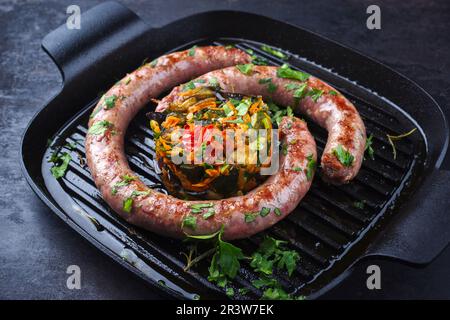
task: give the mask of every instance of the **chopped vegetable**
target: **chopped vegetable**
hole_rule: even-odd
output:
[[[266,45],[262,45],[264,46],[261,46],[261,49],[266,52],[283,60],[287,60],[288,58],[288,56],[280,51],[274,49]]]
[[[310,181],[312,180],[314,172],[316,168],[316,160],[313,159],[313,155],[312,154],[308,156],[307,155],[308,164],[307,162],[306,174],[307,180]]]
[[[249,75],[251,73],[253,66],[253,64],[242,64],[240,65],[236,65],[236,68],[242,73],[246,75]]]
[[[353,163],[354,159],[354,156],[348,151],[343,148],[342,145],[339,144],[334,150],[333,148],[333,154],[336,156],[340,163],[346,167],[350,167]]]
[[[118,188],[129,185],[132,180],[133,182],[136,178],[132,176],[127,175],[123,175],[121,181],[120,181],[114,184],[113,188],[112,188],[111,192],[113,195],[117,194]]]
[[[367,138],[366,142],[365,151],[368,155],[371,160],[374,160],[374,150],[372,146],[373,140],[373,136],[372,134]]]
[[[360,209],[364,209],[365,205],[365,201],[363,200],[359,201],[357,201],[353,202],[353,206],[356,208]]]
[[[189,48],[188,55],[191,56],[195,56],[195,50],[197,47],[197,45],[194,45],[190,50]]]
[[[113,108],[115,105],[116,99],[117,101],[117,97],[116,95],[112,95],[104,98],[105,106],[107,110]]]
[[[254,213],[245,213],[245,215],[244,219],[246,223],[249,223],[255,221],[256,217],[256,214]]]
[[[290,67],[286,64],[284,64],[279,68],[277,70],[277,76],[280,78],[295,79],[293,80],[305,81],[309,78],[309,74],[299,71],[288,68]]]
[[[72,159],[71,155],[65,152],[58,156],[57,157],[55,153],[50,160],[50,161],[54,163],[54,164],[50,170],[53,176],[57,179],[58,179],[64,176],[69,164]]]
[[[123,202],[123,210],[128,213],[130,213],[132,208],[133,202],[133,198],[131,197],[126,198]]]
[[[263,78],[263,79],[258,80],[259,84],[263,84],[267,86],[267,91],[270,93],[274,93],[277,89],[277,85],[276,85],[272,82],[272,78]]]
[[[270,208],[264,207],[262,209],[261,207],[260,214],[263,217],[267,216],[270,212]]]
[[[102,120],[102,121],[95,122],[89,129],[88,132],[89,134],[98,135],[103,135],[108,129],[113,128],[113,124],[106,120]]]
[[[197,218],[193,216],[187,216],[183,219],[182,226],[183,227],[188,227],[195,230],[197,225],[196,222],[197,222]]]
[[[324,91],[325,90],[316,89],[318,88],[313,88],[306,94],[311,97],[311,99],[315,102],[317,102],[320,97],[321,97]]]
[[[280,216],[282,214],[280,209],[278,208],[276,208],[275,207],[274,212],[277,216]]]

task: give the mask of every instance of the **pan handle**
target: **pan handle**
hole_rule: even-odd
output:
[[[373,256],[393,258],[409,263],[422,265],[430,263],[450,242],[450,170],[434,170],[411,200],[391,222],[366,251],[362,258]]]
[[[88,88],[92,85],[89,80],[89,76],[95,72],[96,84],[100,81],[107,83],[114,80],[113,76],[129,70],[133,70],[134,64],[139,63],[145,58],[145,53],[149,53],[148,44],[144,41],[140,41],[150,28],[133,12],[121,4],[113,1],[109,1],[96,6],[80,15],[80,29],[71,29],[65,24],[48,34],[42,41],[42,46],[58,67],[62,74],[65,85],[79,78],[79,89]]]

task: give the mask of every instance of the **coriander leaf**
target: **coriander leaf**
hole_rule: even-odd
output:
[[[252,255],[252,260],[250,264],[250,265],[255,271],[260,272],[267,275],[271,275],[273,272],[273,265],[274,261],[269,259],[267,255],[263,255],[259,252],[257,252]]]
[[[295,79],[293,80],[305,81],[309,78],[309,74],[299,71],[288,68],[290,67],[286,64],[284,64],[284,65],[278,68],[277,71],[277,76],[280,78]]]
[[[136,178],[132,176],[127,175],[123,175],[125,176],[122,176],[122,180],[114,184],[112,189],[111,192],[113,195],[117,194],[118,188],[121,187],[129,185],[131,181],[135,180]]]
[[[315,102],[317,102],[320,97],[321,97],[324,91],[325,90],[316,89],[318,88],[313,88],[306,94],[311,97],[311,99]]]
[[[188,227],[195,230],[196,229],[196,225],[197,219],[195,216],[185,216],[182,222],[182,227]]]
[[[269,288],[265,290],[262,297],[260,298],[263,300],[292,300],[292,297],[288,294],[281,288],[279,287],[275,287],[277,288]]]
[[[282,52],[274,49],[266,45],[262,45],[264,46],[261,46],[261,49],[266,52],[283,60],[287,60],[288,58],[288,56]]]
[[[194,45],[190,50],[189,48],[188,55],[191,56],[195,56],[195,50],[197,47],[197,45]]]
[[[156,59],[152,60],[152,62],[150,64],[151,67],[153,68],[157,65],[158,61],[158,59]]]
[[[229,297],[233,297],[235,293],[233,288],[230,287],[226,289],[226,295]]]
[[[337,91],[331,90],[327,93],[334,96],[335,96],[339,93],[335,92]]]
[[[334,150],[333,148],[333,153],[341,163],[343,165],[346,167],[350,167],[352,165],[354,160],[354,156],[349,152],[342,147],[343,146],[339,144]]]
[[[299,256],[297,252],[295,251],[291,251],[287,250],[285,251],[281,251],[280,254],[280,260],[279,260],[277,265],[278,269],[282,269],[285,268],[288,272],[289,276],[291,276],[293,271],[295,270]]]
[[[244,221],[247,223],[249,223],[255,221],[256,217],[256,214],[252,213],[245,213]]]
[[[131,197],[126,198],[123,202],[123,210],[128,213],[130,213],[132,208],[133,202],[133,198]]]
[[[53,154],[52,157],[52,162],[57,163],[61,162],[61,164],[56,166],[55,164],[50,170],[53,176],[57,179],[58,179],[64,176],[66,171],[67,171],[68,165],[72,158],[71,155],[65,152],[61,155],[54,158]]]
[[[267,216],[270,212],[270,208],[264,207],[262,207],[260,211],[260,215],[263,217]]]
[[[106,120],[102,120],[102,121],[95,122],[89,129],[88,132],[89,134],[98,135],[103,135],[106,131],[108,129],[113,127],[113,124]]]
[[[112,96],[105,97],[104,100],[107,111],[115,106],[116,99],[117,101],[117,96],[115,95],[110,95]]]
[[[194,82],[192,81],[190,81],[184,85],[182,91],[186,91],[195,89],[196,87]]]
[[[373,134],[372,134],[367,138],[365,147],[365,151],[368,155],[371,160],[374,160],[374,150],[372,146],[373,140]]]
[[[143,191],[138,191],[134,190],[131,195],[131,197],[144,196],[146,196],[150,194],[151,192],[151,190]]]
[[[278,283],[276,279],[265,276],[262,276],[262,277],[256,280],[254,280],[251,282],[254,287],[258,289],[260,289],[263,287],[274,287],[278,286]]]
[[[257,82],[260,84],[266,85],[268,93],[274,93],[277,89],[277,85],[276,85],[272,82],[272,78],[265,78],[261,79]]]
[[[240,295],[245,295],[251,290],[248,288],[240,288],[238,291]]]
[[[246,75],[249,75],[251,73],[253,66],[253,64],[242,64],[240,65],[236,65],[236,68],[242,73]]]
[[[353,202],[353,206],[356,208],[360,209],[364,209],[365,205],[365,201],[363,200],[361,201],[357,201]]]
[[[278,208],[276,208],[275,207],[274,212],[277,216],[280,216],[282,214],[280,209]]]
[[[240,267],[239,260],[244,258],[244,256],[241,249],[235,246],[230,243],[223,241],[219,237],[218,254],[219,254],[217,262],[220,268],[221,272],[230,278],[233,279],[236,275]]]
[[[314,172],[316,168],[316,159],[315,161],[312,154],[308,156],[307,155],[308,164],[307,162],[306,176],[308,181],[311,181],[313,177]]]
[[[206,220],[213,216],[214,214],[215,216],[215,211],[214,209],[210,209],[205,213],[204,213],[202,217]]]

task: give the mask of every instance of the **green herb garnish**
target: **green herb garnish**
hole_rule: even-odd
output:
[[[212,208],[211,208],[205,213],[204,213],[202,217],[206,220],[213,216],[214,214],[215,216],[215,210]]]
[[[158,59],[155,59],[151,61],[150,66],[153,68],[157,65],[158,61]]]
[[[288,68],[290,67],[286,64],[283,64],[282,66],[277,69],[277,76],[280,78],[295,79],[293,80],[305,81],[309,78],[309,74],[299,71]]]
[[[374,160],[374,150],[372,146],[373,142],[373,134],[372,134],[367,138],[365,147],[365,151],[371,160]]]
[[[133,202],[133,198],[131,197],[126,198],[123,202],[123,210],[128,213],[130,213],[132,208]]]
[[[309,91],[308,90],[307,96],[310,96],[313,101],[315,102],[319,101],[318,100],[322,95],[324,91],[325,90],[316,89],[318,88],[314,88]]]
[[[190,56],[194,56],[195,54],[195,50],[197,47],[197,45],[195,45],[189,49],[188,54]]]
[[[359,201],[357,201],[353,202],[353,206],[356,208],[360,209],[364,209],[365,205],[365,201],[363,200]]]
[[[117,194],[118,188],[129,185],[132,180],[133,182],[136,178],[132,176],[127,175],[123,175],[121,181],[120,181],[114,184],[113,188],[112,188],[111,192],[113,195]]]
[[[335,92],[337,91],[331,90],[327,93],[334,96],[335,96],[339,93]]]
[[[312,154],[306,157],[308,158],[306,158],[308,161],[306,171],[306,176],[308,181],[311,181],[313,177],[314,172],[316,168],[316,159],[315,161]]]
[[[342,147],[343,146],[339,144],[334,150],[333,148],[333,153],[339,161],[340,163],[346,167],[350,167],[353,163],[354,159],[354,156],[349,152]]]
[[[113,124],[106,120],[102,120],[95,123],[89,128],[88,132],[89,134],[98,135],[103,135],[106,131],[107,130],[113,127]]]
[[[246,75],[249,75],[251,73],[253,66],[253,64],[242,64],[240,65],[236,65],[236,68],[242,73]]]
[[[261,207],[260,214],[263,217],[267,216],[270,212],[270,208],[264,207],[262,209]]]
[[[65,152],[58,156],[54,155],[53,154],[50,160],[50,161],[54,163],[55,164],[51,169],[50,170],[53,176],[57,179],[58,179],[64,176],[69,164],[72,159],[71,155]],[[58,165],[56,165],[57,163],[61,163]]]
[[[274,93],[276,91],[277,87],[277,85],[276,85],[272,82],[272,78],[264,78],[262,79],[261,79],[257,82],[260,84],[266,85],[268,93]]]
[[[255,221],[256,217],[256,214],[254,213],[245,213],[244,220],[247,224],[248,223]]]
[[[280,209],[278,208],[276,208],[275,207],[274,212],[277,216],[280,216],[282,214]]]
[[[195,230],[197,225],[196,222],[197,222],[197,218],[194,216],[185,216],[182,222],[182,227],[188,227]]]
[[[184,85],[182,91],[186,91],[195,89],[196,87],[194,82],[192,81],[190,81]]]
[[[264,46],[261,46],[261,49],[266,52],[283,60],[287,60],[288,58],[288,56],[280,51],[274,49],[266,45],[262,45]]]
[[[112,96],[105,97],[104,99],[105,105],[107,110],[113,108],[115,105],[116,99],[117,101],[117,97],[116,95],[112,95]]]

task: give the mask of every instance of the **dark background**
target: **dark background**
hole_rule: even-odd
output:
[[[147,299],[158,298],[158,293],[101,253],[67,226],[34,195],[22,176],[18,158],[21,135],[30,119],[62,85],[61,76],[51,60],[40,48],[41,39],[49,32],[65,22],[67,5],[78,4],[83,12],[102,1],[71,0],[37,1],[0,1],[0,188],[0,298],[7,299]],[[150,1],[126,0],[122,2],[151,24],[160,25],[193,13],[215,9],[235,9],[258,13],[298,25],[356,49],[388,65],[406,75],[429,91],[449,117],[450,87],[450,1],[379,1],[332,1],[320,0],[308,1],[252,0],[206,1],[156,0]],[[427,267],[406,266],[392,261],[372,261],[363,264],[343,283],[326,294],[323,298],[419,298],[450,298],[450,248],[447,249]],[[366,289],[366,265],[375,263],[379,264],[382,272],[382,290],[374,292]],[[382,29],[370,31],[366,27],[366,7],[371,4],[380,5],[382,14]],[[73,264],[79,265],[82,272],[82,290],[68,290],[66,286],[66,268]],[[450,169],[450,160],[448,156],[443,166]]]

